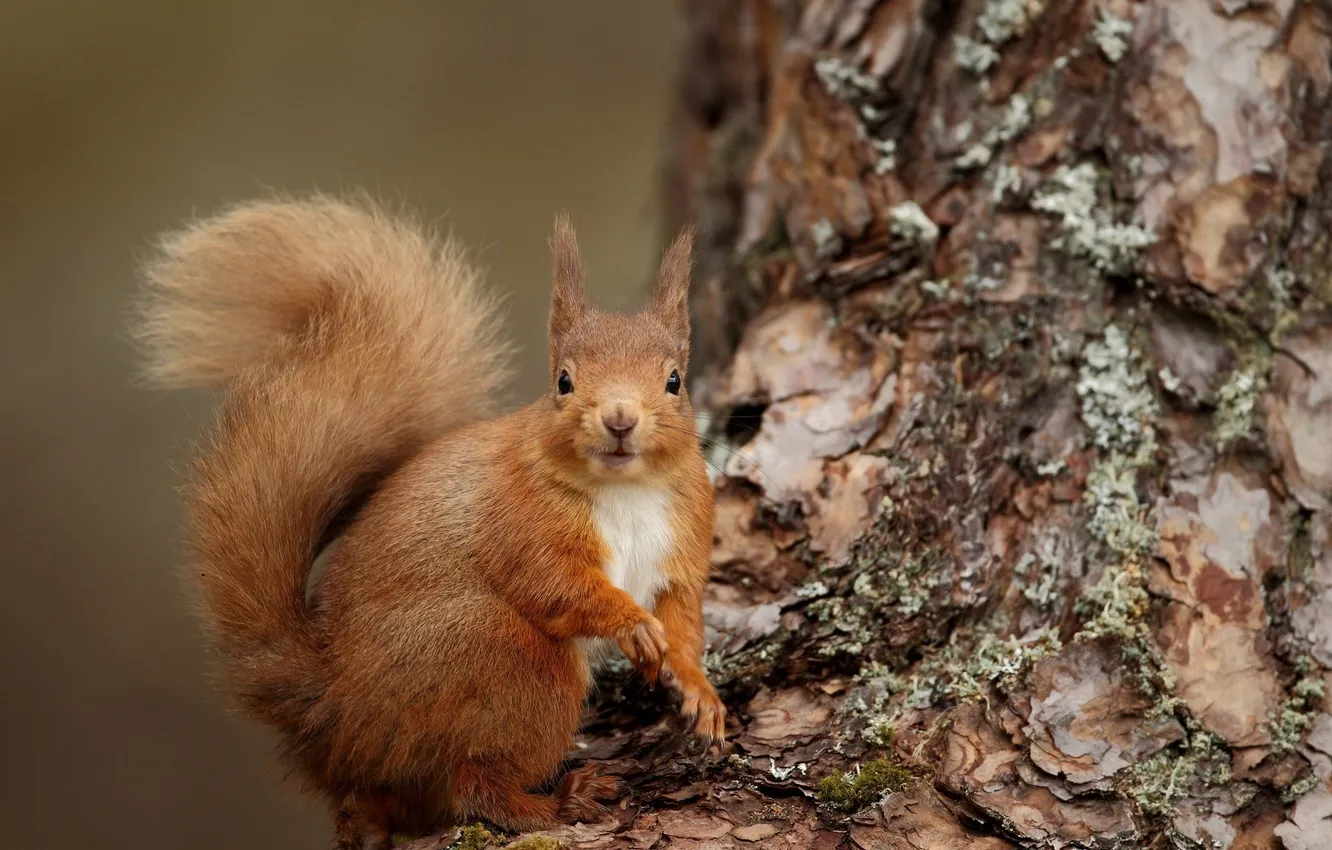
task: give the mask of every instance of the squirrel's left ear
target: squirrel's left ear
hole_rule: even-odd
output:
[[[692,225],[687,225],[666,251],[663,257],[652,299],[652,309],[673,335],[678,336],[687,347],[689,335],[689,297],[694,229]]]
[[[577,239],[572,223],[566,214],[561,213],[556,219],[554,229],[550,238],[553,266],[552,270],[553,282],[549,320],[549,330],[552,346],[557,346],[559,342],[585,312],[584,272]]]

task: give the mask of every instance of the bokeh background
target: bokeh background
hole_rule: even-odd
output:
[[[580,229],[592,293],[609,307],[635,305],[651,275],[659,246],[658,187],[678,24],[670,0],[444,0],[380,3],[346,0],[6,0],[0,4],[0,443],[4,461],[0,497],[0,634],[0,828],[8,847],[161,850],[290,850],[328,846],[327,816],[285,782],[263,729],[225,712],[207,686],[200,640],[180,585],[179,467],[207,415],[210,397],[136,390],[124,318],[136,284],[133,268],[155,233],[193,215],[273,189],[368,189],[441,221],[477,246],[493,284],[510,294],[510,328],[523,347],[512,398],[530,397],[543,384],[548,228],[557,209],[568,208]]]

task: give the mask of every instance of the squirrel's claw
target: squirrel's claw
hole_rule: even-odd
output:
[[[681,699],[680,711],[692,736],[703,744],[705,751],[719,754],[725,744],[725,728],[726,710],[724,705],[711,687],[705,683],[701,685],[681,681],[668,667],[663,673],[663,679]]]
[[[656,618],[650,617],[635,624],[627,634],[618,640],[619,646],[629,660],[650,684],[655,683],[658,678],[667,647],[667,640],[664,628]]]
[[[725,722],[726,714],[725,707],[715,695],[709,694],[700,698],[696,719],[693,726],[694,736],[703,742],[706,751],[719,753],[725,744]]]

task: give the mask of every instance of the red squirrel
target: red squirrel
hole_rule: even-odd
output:
[[[283,757],[310,790],[330,801],[340,850],[391,847],[393,834],[429,835],[465,819],[480,818],[515,831],[604,816],[616,784],[587,766],[566,774],[551,794],[536,790],[555,776],[573,743],[590,682],[589,654],[618,645],[649,683],[660,680],[676,694],[694,735],[714,745],[723,739],[726,711],[702,669],[702,594],[709,568],[714,503],[685,384],[692,230],[686,228],[664,254],[649,306],[635,315],[602,312],[587,303],[576,232],[561,215],[550,238],[554,276],[549,318],[550,389],[518,411],[496,417],[491,396],[509,373],[498,308],[462,247],[368,201],[317,197],[247,203],[163,236],[148,263],[137,329],[150,379],[162,387],[220,386],[224,391],[212,424],[195,451],[184,497],[202,619],[220,657],[220,686],[248,713],[278,729]],[[336,538],[326,571],[306,598],[312,562]]]

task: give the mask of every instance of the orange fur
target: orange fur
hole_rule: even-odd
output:
[[[221,655],[223,686],[248,712],[280,730],[286,760],[334,806],[339,848],[386,847],[393,832],[429,833],[461,817],[483,817],[507,828],[535,828],[598,814],[612,784],[582,769],[566,776],[553,795],[533,791],[556,773],[572,742],[590,679],[585,640],[615,640],[649,680],[661,676],[678,694],[700,737],[720,741],[726,714],[701,668],[701,600],[711,542],[712,498],[685,388],[667,391],[673,369],[682,378],[688,352],[689,232],[667,250],[650,307],[636,315],[605,314],[587,305],[574,228],[561,217],[552,236],[551,387],[540,399],[506,417],[490,418],[490,392],[505,377],[505,347],[496,342],[496,311],[455,242],[438,242],[373,205],[317,198],[244,205],[166,238],[147,272],[149,285],[139,328],[153,379],[166,386],[217,385],[227,390],[213,427],[196,454],[186,498],[202,613]],[[308,605],[304,590],[315,556],[340,528],[343,536]],[[638,516],[665,518],[666,537],[640,540],[626,530]]]

